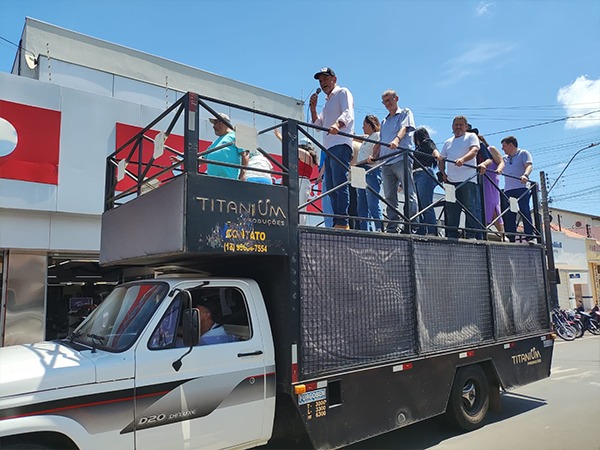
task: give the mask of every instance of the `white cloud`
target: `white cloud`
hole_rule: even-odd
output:
[[[561,87],[558,91],[557,96],[557,100],[566,110],[567,116],[571,117],[566,121],[565,128],[570,129],[576,129],[600,126],[600,79],[594,80],[588,79],[586,75],[582,75],[569,85]]]
[[[496,5],[494,2],[486,2],[488,3],[481,1],[477,6],[475,12],[477,16],[491,15]]]
[[[503,61],[497,61],[500,57],[509,53],[515,48],[515,45],[505,42],[481,42],[473,44],[469,49],[462,52],[459,56],[452,58],[444,63],[442,74],[444,78],[439,84],[448,85],[457,82],[467,77],[478,73],[486,69],[492,67],[497,70],[507,63]],[[493,66],[490,65],[495,62]]]

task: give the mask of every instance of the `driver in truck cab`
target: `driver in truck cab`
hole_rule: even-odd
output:
[[[204,302],[196,307],[199,311],[200,335],[200,345],[206,345],[211,344],[231,342],[236,340],[234,336],[229,335],[219,321],[218,305],[210,302]]]

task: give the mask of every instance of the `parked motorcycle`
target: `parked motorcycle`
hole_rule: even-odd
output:
[[[575,328],[576,332],[576,338],[582,337],[585,331],[585,328],[581,320],[579,312],[576,310],[567,310],[563,312],[566,316],[568,322],[571,326]]]
[[[595,319],[597,310],[592,309],[593,315],[585,312],[581,306],[578,310],[579,315],[585,331],[586,330],[595,335],[600,335],[600,323]]]
[[[557,309],[552,310],[552,321],[553,327],[558,336],[562,339],[566,341],[571,341],[575,339],[577,332],[575,328],[571,325],[569,323],[564,313],[559,308],[555,308]]]

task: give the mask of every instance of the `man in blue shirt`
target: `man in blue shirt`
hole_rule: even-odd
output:
[[[400,184],[410,204],[408,209],[410,217],[414,217],[418,211],[418,201],[412,171],[412,162],[406,151],[402,154],[387,158],[382,168],[382,182],[386,201],[391,207],[387,206],[387,217],[390,221],[386,228],[386,232],[397,233],[399,229],[398,221],[399,215],[396,211],[398,207],[398,188]],[[415,129],[414,116],[409,108],[398,108],[398,96],[394,90],[386,90],[382,95],[382,102],[388,111],[388,114],[381,124],[380,135],[380,142],[388,145],[375,144],[373,158],[385,157],[402,149],[414,150],[413,137]],[[405,165],[408,165],[407,177],[405,180]]]
[[[207,151],[214,148],[223,147],[204,156],[204,160],[214,161],[247,166],[249,159],[249,152],[235,146],[235,132],[230,127],[231,122],[229,116],[223,113],[219,113],[220,118],[210,118],[209,120],[213,126],[213,130],[218,137],[208,148]],[[227,178],[245,180],[245,170],[241,170],[237,168],[208,163],[206,172],[208,175]]]
[[[197,307],[199,311],[200,333],[200,345],[208,345],[221,343],[232,342],[236,340],[236,338],[228,334],[220,323],[217,320],[218,314],[217,315],[218,307],[213,304],[206,302],[206,303]]]
[[[530,241],[534,232],[530,207],[530,201],[531,193],[528,188],[529,178],[533,168],[531,154],[526,150],[518,148],[518,142],[516,137],[512,136],[508,136],[501,140],[502,148],[505,153],[504,160],[505,164],[503,172],[505,176],[504,195],[501,196],[502,208],[503,211],[509,210],[504,213],[504,218],[505,230],[510,241],[515,242],[515,234],[517,230],[517,214],[511,211],[509,201],[511,197],[517,199],[520,213],[523,219],[523,226],[526,236],[526,240]]]

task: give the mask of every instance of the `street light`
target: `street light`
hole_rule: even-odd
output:
[[[588,146],[581,149],[576,152],[570,159],[567,164],[563,169],[550,188],[548,189],[547,194],[551,193],[550,192],[557,183],[568,167],[577,155],[583,151],[596,146],[600,145],[600,143],[592,143],[588,145]]]

